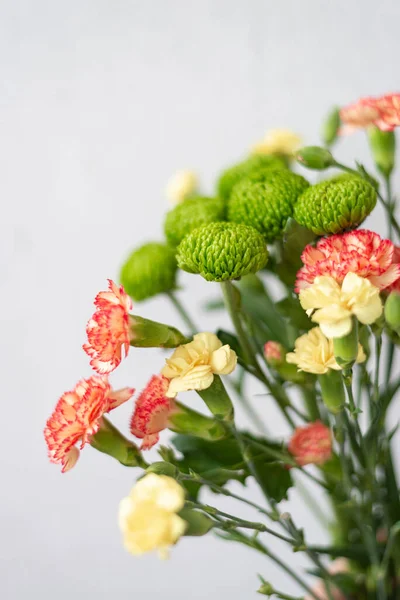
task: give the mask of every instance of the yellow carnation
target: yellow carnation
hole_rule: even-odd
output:
[[[312,315],[312,320],[320,325],[322,332],[329,338],[342,337],[350,333],[352,326],[352,314],[363,324],[372,324],[382,315],[383,308],[379,293],[379,289],[370,283],[370,281],[353,273],[347,273],[341,285],[333,278],[329,276],[316,277],[313,284],[307,288],[300,291],[299,297],[302,307],[306,310],[308,315]]]
[[[224,375],[231,373],[235,369],[237,362],[237,354],[227,345],[223,345],[215,334],[206,332],[194,335],[192,342],[178,347],[170,358],[166,360],[166,365],[162,370],[162,374],[170,380],[167,396],[173,397],[179,392],[190,390],[204,390],[212,384],[215,374]]]
[[[196,174],[190,170],[179,170],[169,180],[166,187],[166,197],[173,206],[182,202],[187,198],[196,192],[198,185],[198,180]]]
[[[296,339],[294,352],[287,353],[286,358],[287,362],[298,366],[298,370],[316,374],[326,374],[330,369],[337,370],[341,370],[335,359],[334,353],[333,340],[326,337],[319,327],[315,327],[305,334]],[[366,361],[366,356],[360,343],[356,362],[360,363]]]
[[[253,145],[252,150],[252,154],[262,154],[266,155],[271,154],[282,154],[291,156],[301,145],[302,141],[300,137],[292,131],[287,129],[274,129],[269,131],[261,141]]]
[[[123,534],[125,550],[137,556],[157,549],[161,558],[167,558],[169,548],[184,534],[187,524],[177,513],[183,508],[185,501],[185,494],[183,488],[171,477],[150,473],[137,482],[131,491],[130,495],[121,501],[119,509],[119,525]]]

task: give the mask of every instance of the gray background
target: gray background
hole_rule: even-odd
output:
[[[136,474],[86,447],[76,468],[66,475],[48,461],[41,431],[59,395],[91,371],[81,347],[95,292],[104,288],[106,277],[117,277],[119,263],[131,248],[145,240],[159,238],[166,204],[162,188],[176,168],[194,167],[200,174],[204,191],[211,192],[217,171],[239,157],[271,127],[288,126],[303,134],[306,142],[317,143],[321,119],[333,103],[347,103],[363,95],[396,91],[398,85],[399,29],[400,5],[394,1],[299,1],[189,0],[127,1],[81,0],[1,0],[0,5],[0,76],[1,320],[2,357],[1,496],[2,535],[0,549],[4,599],[130,599],[135,597],[214,598],[241,599],[251,597],[257,587],[257,571],[288,592],[300,592],[284,575],[252,551],[211,537],[181,541],[167,564],[152,556],[138,559],[124,553],[116,523],[118,502],[129,490]],[[163,356],[156,351],[134,351],[111,378],[115,386],[131,385],[139,388],[162,366]],[[188,275],[179,282],[188,288],[181,294],[204,329],[215,327],[219,319],[199,314],[203,298],[214,293],[213,285]],[[297,495],[292,494],[289,506],[299,523],[307,525],[309,540],[322,541],[326,535]],[[287,432],[267,397],[250,388],[249,394],[277,437]],[[362,133],[340,142],[337,153],[344,162],[356,157],[370,163]],[[166,300],[158,299],[136,309],[142,314],[181,325]],[[243,515],[256,516],[217,496],[208,500]],[[131,407],[124,407],[112,418],[126,431]],[[383,234],[382,214],[378,208],[368,223]],[[305,564],[303,557],[286,553],[292,563]],[[280,550],[281,545],[267,539],[273,549]],[[249,495],[258,497],[250,485]]]

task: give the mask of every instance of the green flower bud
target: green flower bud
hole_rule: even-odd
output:
[[[390,176],[395,164],[395,154],[396,146],[395,133],[392,131],[382,131],[376,127],[370,127],[368,130],[368,138],[373,158],[378,170],[386,177]]]
[[[90,445],[97,450],[114,458],[122,464],[126,466],[133,467],[138,466],[145,467],[146,463],[143,458],[141,452],[135,444],[123,436],[119,430],[105,417],[103,416],[100,422],[100,427],[98,431],[90,437]]]
[[[246,274],[256,272],[264,267],[268,258],[268,252],[263,237],[254,229],[245,225],[222,222],[207,225],[194,230],[182,240],[177,250],[177,258],[178,264],[181,269],[190,273],[199,274],[208,281],[223,281],[237,279]]]
[[[328,115],[324,121],[322,125],[321,132],[321,137],[325,145],[330,146],[336,141],[341,123],[340,118],[340,109],[336,106]]]
[[[158,461],[151,464],[146,470],[147,473],[154,473],[160,475],[165,475],[176,479],[179,474],[179,471],[176,466],[171,463],[162,461]]]
[[[188,508],[183,508],[178,514],[187,524],[187,528],[184,534],[186,536],[202,536],[206,534],[211,530],[214,525],[214,521],[210,517],[203,513],[199,511]]]
[[[274,588],[269,582],[262,580],[262,584],[261,585],[257,591],[260,594],[270,597],[275,593],[275,589]]]
[[[135,301],[142,301],[161,293],[172,291],[176,287],[175,283],[177,267],[174,250],[165,244],[152,242],[154,243],[148,243],[135,250],[129,257],[121,269],[120,280],[126,291]]]
[[[354,228],[361,224],[366,217],[370,214],[376,204],[377,198],[376,190],[366,181],[357,175],[345,174],[322,182],[309,188],[300,196],[294,210],[294,217],[297,222],[318,235],[335,234],[350,228]]]
[[[295,154],[295,160],[305,167],[310,169],[317,170],[324,170],[330,167],[335,165],[335,161],[331,153],[327,149],[317,146],[308,146],[298,150]]]
[[[301,176],[286,170],[275,171],[259,169],[237,184],[233,190],[228,205],[228,221],[250,225],[263,234],[267,242],[271,242],[282,236],[288,220],[293,214],[294,206],[299,196],[309,187],[309,183]]]
[[[261,168],[265,168],[274,170],[287,168],[287,163],[283,156],[255,154],[251,156],[244,161],[224,171],[220,177],[217,184],[217,192],[219,197],[226,201],[229,199],[233,187],[244,178]]]
[[[210,223],[222,221],[224,216],[225,208],[224,202],[220,199],[204,197],[194,197],[186,200],[167,213],[164,226],[164,230],[168,243],[176,247],[188,233],[199,227]]]
[[[351,332],[345,336],[340,338],[334,338],[333,341],[334,353],[336,361],[341,368],[346,369],[350,369],[356,361],[358,355],[359,349],[358,324],[357,319],[353,317],[353,326]]]
[[[396,291],[392,291],[386,301],[384,309],[384,314],[386,322],[391,329],[400,335],[400,293]]]
[[[345,392],[341,371],[338,371],[330,369],[327,373],[318,376],[323,401],[328,410],[334,414],[340,413],[346,401]]]

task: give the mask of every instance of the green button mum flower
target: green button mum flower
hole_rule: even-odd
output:
[[[260,155],[252,155],[244,161],[224,171],[220,177],[217,184],[217,192],[219,197],[226,201],[229,199],[232,190],[235,185],[245,177],[258,170],[262,167],[275,170],[278,169],[287,169],[287,163],[283,157],[272,155]]]
[[[190,273],[199,274],[208,281],[223,281],[237,279],[246,274],[256,272],[264,267],[268,258],[268,253],[263,237],[254,228],[239,224],[222,222],[207,225],[194,230],[179,244],[177,251],[177,260],[180,268]]]
[[[277,238],[282,237],[288,218],[292,216],[295,203],[304,190],[309,187],[309,183],[301,176],[293,173],[288,170],[279,170],[259,169],[244,179],[234,187],[228,205],[228,221],[250,225],[263,234],[267,242],[272,242]]]
[[[165,244],[152,242],[144,245],[133,251],[121,269],[120,280],[126,291],[135,301],[142,301],[158,294],[168,292],[176,288],[175,282],[177,267],[174,250]]]
[[[295,207],[294,214],[295,220],[318,235],[335,234],[350,228],[356,228],[369,215],[376,205],[377,197],[376,191],[372,185],[357,175],[345,174],[320,183],[311,187],[302,194]]]
[[[224,216],[225,208],[223,201],[220,199],[204,197],[196,197],[185,200],[183,203],[179,204],[167,214],[164,226],[164,230],[167,240],[171,245],[176,246],[182,241],[182,239],[194,229],[206,224],[222,221]]]

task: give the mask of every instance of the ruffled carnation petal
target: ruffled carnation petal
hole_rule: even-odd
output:
[[[130,342],[129,333],[129,311],[132,306],[131,300],[124,290],[122,286],[117,286],[113,281],[109,280],[109,291],[100,292],[95,299],[96,312],[88,322],[86,330],[88,342],[82,347],[91,359],[90,365],[100,374],[108,374],[118,366],[122,359],[122,353],[128,354]]]
[[[70,470],[76,463],[79,457],[78,442],[81,449],[99,429],[102,415],[127,400],[133,390],[129,387],[114,393],[107,378],[103,376],[94,376],[79,381],[73,390],[62,395],[57,404],[53,413],[48,420],[44,432],[45,440],[47,444],[49,457],[52,463],[62,464],[62,473]]]
[[[328,275],[341,284],[347,273],[351,272],[369,280],[374,285],[380,289],[387,288],[400,278],[400,269],[393,265],[395,248],[390,240],[380,238],[379,234],[366,230],[357,230],[341,234],[334,235],[320,240],[315,247],[308,245],[304,250],[301,257],[304,265],[298,272],[295,287],[297,292],[308,287],[315,281],[316,277]]]
[[[132,434],[143,440],[141,450],[147,450],[157,443],[159,439],[159,432],[168,427],[168,418],[175,407],[173,400],[166,395],[169,387],[169,380],[162,376],[154,375],[139,396],[136,402],[135,409],[131,419],[130,428]]]

